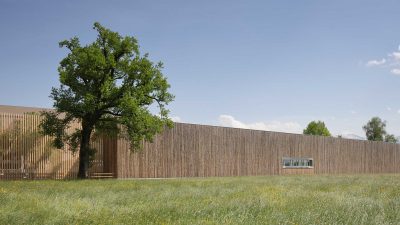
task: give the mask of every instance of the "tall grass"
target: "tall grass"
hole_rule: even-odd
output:
[[[150,180],[131,180],[45,181],[0,181],[0,224],[7,224],[347,224],[400,224],[400,175],[363,175],[361,176],[280,176],[256,177],[172,179]]]

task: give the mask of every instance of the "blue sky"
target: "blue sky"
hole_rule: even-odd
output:
[[[96,33],[91,29],[95,20],[122,34],[135,36],[139,41],[142,52],[148,52],[152,60],[165,62],[164,73],[168,78],[176,98],[170,106],[172,116],[184,122],[242,127],[293,132],[300,132],[310,120],[324,120],[333,134],[350,133],[363,135],[362,125],[373,116],[379,116],[388,122],[388,132],[400,135],[400,52],[400,28],[399,1],[191,1],[112,1],[22,1],[0,0],[0,104],[45,107],[52,107],[52,102],[48,97],[52,86],[58,86],[57,65],[67,52],[57,46],[59,41],[78,35],[83,43],[94,41]]]

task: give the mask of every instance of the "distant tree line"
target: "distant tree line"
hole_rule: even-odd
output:
[[[373,117],[363,126],[363,130],[364,130],[366,135],[366,139],[372,141],[382,141],[392,143],[397,143],[398,139],[392,134],[388,134],[386,130],[386,121],[383,121],[381,118],[377,117]],[[303,131],[303,134],[311,135],[324,136],[332,136],[328,129],[323,121],[311,121]],[[341,134],[337,137],[341,138]]]

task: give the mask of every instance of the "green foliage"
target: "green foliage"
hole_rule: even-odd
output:
[[[385,136],[385,140],[383,141],[387,142],[392,143],[397,143],[398,141],[398,139],[392,134],[388,134]]]
[[[306,129],[303,130],[303,134],[311,135],[324,136],[331,136],[330,132],[329,131],[325,125],[325,123],[321,121],[313,121],[309,123]]]
[[[367,123],[367,124],[363,126],[363,128],[366,134],[366,138],[369,140],[374,141],[384,141],[384,138],[386,134],[386,121],[382,121],[379,117],[374,117],[372,118]]]
[[[51,97],[54,101],[55,112],[42,112],[45,118],[41,126],[43,133],[55,137],[54,145],[59,148],[67,144],[71,146],[73,150],[78,150],[90,151],[88,144],[93,132],[122,137],[130,140],[132,149],[140,149],[143,140],[152,141],[154,135],[162,131],[165,126],[171,127],[173,123],[168,117],[168,110],[164,107],[173,100],[174,96],[168,92],[170,86],[162,72],[162,62],[154,63],[150,61],[147,54],[141,56],[137,40],[133,37],[124,37],[102,26],[98,23],[94,23],[94,29],[99,33],[95,42],[82,46],[77,37],[60,42],[60,47],[66,47],[69,51],[68,55],[61,61],[58,69],[61,86],[57,88],[52,88]],[[72,134],[65,131],[72,122],[78,122],[82,123],[82,128],[75,130]],[[160,114],[154,115],[148,109],[154,105],[158,106]]]
[[[112,180],[58,181],[51,180],[39,181],[0,181],[0,224],[164,224],[309,224],[360,224],[364,225],[381,224],[400,224],[400,175],[393,175],[300,176],[274,176],[202,178],[188,179],[134,180]]]

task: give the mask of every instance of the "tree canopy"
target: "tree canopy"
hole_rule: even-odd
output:
[[[366,134],[366,138],[369,140],[374,141],[384,141],[384,138],[386,134],[386,121],[381,120],[379,117],[373,117],[363,127],[364,130]]]
[[[96,22],[93,28],[98,34],[97,39],[92,43],[82,46],[77,37],[60,42],[59,45],[68,49],[69,53],[60,63],[58,69],[61,86],[52,89],[50,97],[54,100],[54,112],[42,112],[45,118],[41,125],[44,134],[54,136],[54,145],[59,148],[67,144],[75,151],[79,150],[79,170],[78,177],[83,178],[88,177],[89,160],[95,151],[90,148],[89,144],[94,132],[107,132],[107,134],[125,138],[130,141],[132,149],[139,149],[143,140],[152,141],[154,135],[162,131],[165,126],[172,126],[172,122],[168,117],[169,112],[165,106],[172,101],[174,97],[168,90],[170,86],[161,71],[163,67],[162,62],[154,63],[148,58],[148,54],[140,55],[138,41],[132,36],[123,36],[104,27]],[[82,127],[71,133],[65,132],[72,122],[80,122]],[[158,106],[159,114],[153,114],[149,108],[154,105]]]
[[[383,141],[390,143],[397,143],[398,141],[398,139],[392,134],[388,134],[385,136],[385,140]]]
[[[325,125],[325,123],[321,121],[311,121],[306,128],[306,129],[303,130],[303,134],[311,135],[324,136],[331,136],[330,132],[329,131]]]

